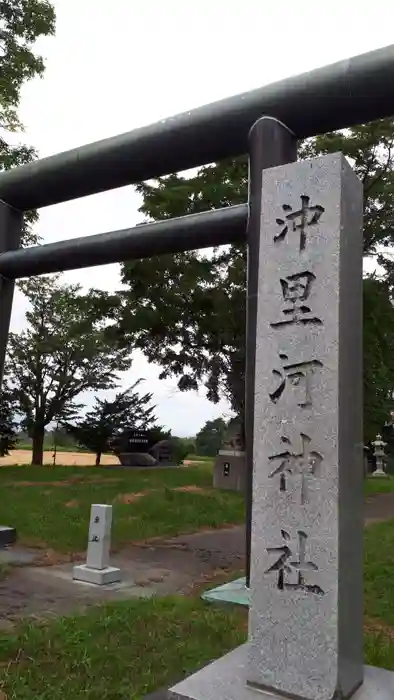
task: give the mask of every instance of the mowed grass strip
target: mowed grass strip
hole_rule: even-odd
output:
[[[33,697],[43,700],[98,700],[115,700],[141,698],[147,693],[179,679],[243,642],[246,637],[246,614],[242,610],[226,611],[211,607],[198,601],[180,597],[145,601],[131,601],[107,605],[90,610],[86,615],[59,619],[41,626],[36,623],[25,624],[16,635],[0,635],[0,687],[7,695],[8,700],[29,700]]]
[[[212,488],[212,471],[209,464],[201,467],[188,467],[176,469],[127,470],[113,469],[109,470],[62,467],[50,468],[3,468],[0,472],[0,495],[2,503],[2,522],[16,527],[20,544],[49,548],[62,553],[80,552],[86,549],[87,536],[91,503],[113,504],[112,544],[114,551],[130,542],[159,536],[164,537],[199,530],[203,528],[216,528],[244,522],[244,506],[242,494],[220,491]]]
[[[365,480],[364,485],[364,492],[365,496],[372,496],[384,493],[394,492],[394,476],[390,476],[385,478],[377,477],[370,477]]]
[[[43,625],[25,623],[15,635],[0,635],[0,688],[9,700],[29,700],[33,697],[43,700],[127,700],[139,700],[147,694],[177,681],[244,642],[247,634],[247,616],[245,610],[214,607],[192,599],[176,597],[144,601],[130,601],[112,604],[92,609],[85,615],[59,619]],[[394,644],[382,634],[367,634],[365,641],[367,663],[394,669]]]
[[[394,580],[394,520],[372,524],[365,529],[364,577],[365,605],[366,614],[370,617],[378,619],[394,627],[394,588],[392,584]]]

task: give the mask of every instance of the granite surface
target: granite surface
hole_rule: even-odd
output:
[[[363,663],[362,539],[363,535],[362,365],[362,186],[341,153],[263,171],[263,184],[257,324],[251,586],[248,681],[308,700],[332,700],[339,686],[347,697],[361,682]]]

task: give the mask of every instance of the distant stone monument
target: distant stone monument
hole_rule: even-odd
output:
[[[154,431],[133,428],[125,431],[114,439],[112,443],[112,448],[119,460],[122,466],[129,467],[134,467],[177,466],[175,455],[175,447],[172,439],[165,439],[157,441]]]
[[[121,435],[116,438],[113,442],[113,451],[117,456],[122,466],[131,467],[137,467],[156,466],[156,459],[151,455],[149,451],[153,444],[149,431],[145,430],[132,428],[126,431]]]
[[[150,450],[150,454],[155,460],[155,464],[158,466],[177,466],[174,453],[174,445],[170,439],[165,439],[157,442]]]
[[[388,476],[384,468],[386,459],[385,452],[386,442],[383,441],[381,435],[377,434],[376,438],[371,444],[373,448],[373,453],[375,460],[376,467],[372,475],[373,477],[388,478]]]
[[[240,418],[235,418],[230,422],[222,445],[216,458],[213,471],[213,486],[216,488],[244,492],[246,487],[246,470],[245,449],[242,423]]]
[[[363,666],[363,475],[362,356],[362,186],[342,154],[335,154],[262,171],[261,243],[259,257],[255,390],[251,595],[248,642],[170,689],[167,696],[174,700],[353,700],[391,700],[394,696],[394,672]]]
[[[106,585],[117,582],[121,580],[120,569],[115,567],[110,566],[109,561],[111,528],[112,520],[112,505],[93,504],[91,508],[88,542],[87,558],[86,564],[74,566],[73,571],[73,579],[97,585]]]

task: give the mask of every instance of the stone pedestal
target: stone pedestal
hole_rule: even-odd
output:
[[[174,686],[160,696],[160,700],[213,700],[290,700],[290,696],[279,695],[272,692],[257,690],[247,685],[248,645],[245,644],[204,668],[195,674]],[[381,669],[365,666],[364,671],[364,681],[362,686],[352,695],[351,700],[394,700],[394,673]],[[329,700],[340,700],[341,696],[337,695]],[[294,696],[294,700],[300,700]]]
[[[213,488],[237,491],[244,493],[246,486],[246,469],[245,452],[240,450],[228,449],[221,449],[216,458],[213,471]]]
[[[377,469],[373,472],[371,476],[373,477],[382,478],[389,478],[387,473],[384,471],[382,467],[377,467]]]
[[[73,571],[73,579],[97,585],[106,585],[121,581],[120,569],[109,566],[110,539],[112,519],[112,506],[99,504],[95,504],[91,506],[91,512],[89,530],[89,537],[86,564],[74,566]]]
[[[88,567],[87,565],[76,565],[73,569],[73,579],[76,580],[96,585],[107,585],[121,581],[120,569],[115,567],[108,566],[102,569],[96,569],[92,567]]]

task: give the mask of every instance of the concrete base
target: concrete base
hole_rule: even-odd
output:
[[[213,471],[213,487],[218,489],[238,491],[244,493],[246,488],[246,460],[244,452],[236,450],[220,450],[216,458]]]
[[[240,578],[205,592],[201,597],[204,600],[211,603],[236,604],[249,607],[250,603],[250,590],[246,586],[246,578]]]
[[[371,475],[372,477],[385,478],[389,478],[389,475],[385,473],[382,469],[376,469]]]
[[[73,579],[96,585],[106,585],[119,582],[121,579],[120,569],[115,567],[108,567],[102,570],[90,568],[85,565],[78,565],[73,567]]]
[[[244,644],[218,660],[210,664],[193,675],[169,689],[167,696],[168,700],[284,700],[284,698],[271,692],[256,690],[246,686],[247,644]],[[386,670],[366,666],[364,673],[364,683],[353,695],[351,700],[394,700],[394,673]]]

